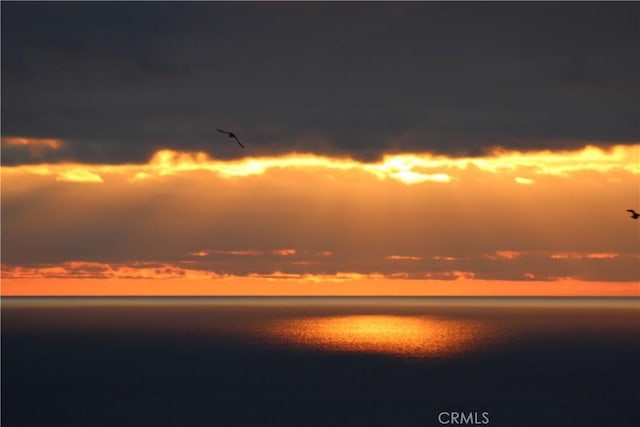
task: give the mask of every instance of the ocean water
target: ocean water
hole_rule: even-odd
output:
[[[118,298],[2,298],[2,426],[381,426],[491,425],[496,426],[640,426],[640,298],[503,298],[417,297],[383,298],[302,297]]]

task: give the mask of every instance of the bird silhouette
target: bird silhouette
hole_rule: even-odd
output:
[[[635,211],[631,209],[626,209],[628,210],[626,211],[631,213],[631,218],[636,219],[638,219],[640,216],[640,214]]]
[[[222,133],[226,134],[231,138],[235,139],[239,146],[244,149],[245,148],[243,144],[239,141],[236,135],[232,132],[227,131],[217,128],[218,131]]]

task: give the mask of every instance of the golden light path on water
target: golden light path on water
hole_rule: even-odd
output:
[[[293,319],[276,321],[265,330],[270,337],[287,344],[328,351],[374,353],[406,357],[445,356],[471,351],[485,343],[495,332],[484,323],[472,321],[452,320],[418,316],[374,315],[348,315],[339,316]]]

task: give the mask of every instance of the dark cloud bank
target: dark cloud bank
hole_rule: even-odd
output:
[[[201,150],[221,158],[299,151],[346,155],[371,161],[386,151],[427,151],[457,155],[477,155],[496,145],[519,149],[574,148],[593,141],[601,144],[628,143],[639,140],[639,50],[640,4],[632,2],[506,3],[167,3],[163,2],[65,3],[2,2],[2,135],[63,139],[63,148],[34,159],[26,149],[3,147],[2,164],[71,160],[87,162],[145,162],[156,149]],[[247,143],[248,151],[241,151],[214,130],[217,126],[235,129]]]

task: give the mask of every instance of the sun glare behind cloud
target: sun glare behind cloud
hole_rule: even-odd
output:
[[[3,280],[35,280],[72,278],[198,280],[228,278],[276,281],[291,280],[317,284],[368,279],[372,293],[376,293],[381,279],[478,283],[483,280],[534,282],[554,281],[627,283],[627,292],[637,293],[639,246],[636,223],[624,211],[639,205],[638,189],[640,145],[600,149],[591,146],[579,151],[522,153],[498,151],[491,157],[453,158],[423,154],[389,155],[377,163],[301,154],[222,161],[201,153],[157,152],[148,164],[112,165],[45,164],[2,167]]]

